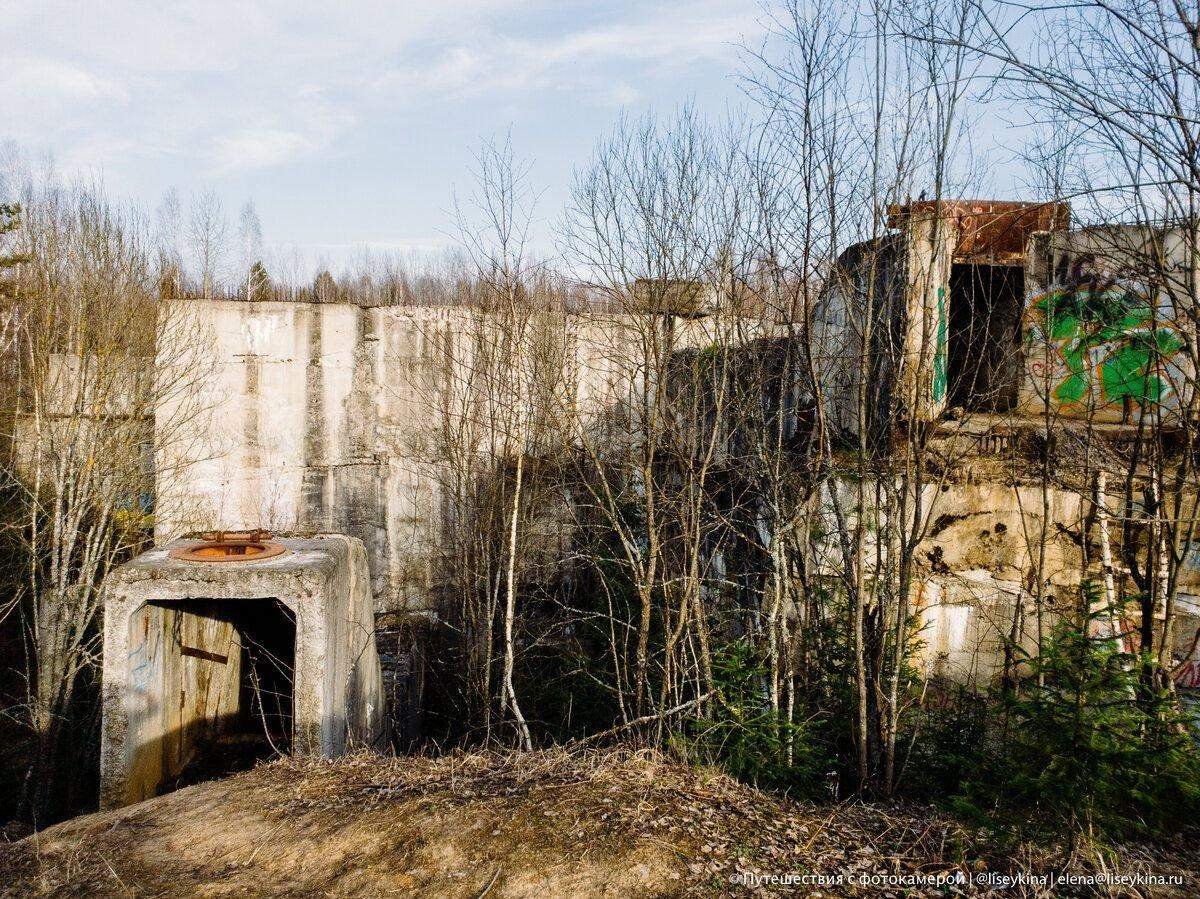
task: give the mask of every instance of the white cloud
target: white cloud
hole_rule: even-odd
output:
[[[313,149],[314,145],[308,138],[296,132],[276,129],[261,128],[257,129],[245,129],[217,139],[213,142],[213,158],[217,172],[263,168],[287,162]]]
[[[621,82],[610,85],[603,96],[603,101],[606,105],[614,107],[622,107],[632,105],[640,99],[641,93],[634,87],[626,83]]]
[[[559,64],[577,65],[588,62],[650,60],[690,66],[700,59],[710,59],[728,56],[733,45],[748,31],[757,27],[753,14],[736,14],[713,10],[706,16],[703,5],[676,6],[672,4],[659,7],[659,15],[567,35],[555,41],[531,45],[529,56],[538,56]]]
[[[532,89],[577,92],[583,102],[602,106],[634,102],[640,95],[638,83],[664,67],[685,68],[699,61],[732,56],[730,45],[755,24],[753,6],[740,0],[706,0],[610,4],[588,0],[565,6],[545,0],[445,0],[424,4],[369,0],[338,4],[284,0],[253,3],[222,0],[184,6],[115,0],[98,5],[51,0],[15,7],[7,14],[35,55],[7,61],[0,73],[0,103],[26,108],[25,131],[9,123],[10,136],[45,141],[65,156],[91,157],[74,145],[119,146],[131,139],[145,148],[185,154],[207,149],[203,167],[219,172],[278,166],[329,147],[354,119],[450,97],[501,95]],[[553,16],[559,28],[543,25]]]
[[[110,110],[128,102],[128,93],[124,85],[117,80],[70,61],[40,56],[18,56],[6,59],[0,70],[0,104],[12,110],[4,118],[9,137],[28,139],[55,125],[81,115],[92,115],[98,109]]]
[[[118,83],[66,61],[43,58],[18,58],[6,60],[0,82],[3,89],[25,100],[55,98],[70,102],[79,101],[115,100],[122,101],[127,98],[125,89]]]
[[[24,48],[0,67],[0,141],[11,137],[35,153],[51,150],[67,174],[101,174],[115,193],[135,193],[149,204],[171,183],[189,191],[201,183],[273,200],[288,211],[285,225],[309,241],[318,228],[290,211],[299,165],[317,160],[353,177],[353,165],[370,166],[374,182],[390,188],[391,206],[378,201],[380,192],[330,180],[320,188],[354,195],[341,209],[345,221],[412,217],[411,232],[426,234],[440,226],[454,177],[461,177],[466,151],[462,145],[430,151],[428,132],[476,134],[524,119],[533,132],[520,135],[522,153],[538,156],[537,140],[554,141],[559,181],[567,137],[559,123],[571,118],[578,132],[596,118],[598,132],[615,108],[662,97],[664,84],[681,99],[733,68],[737,42],[756,36],[758,4],[740,0],[440,0],[422,3],[382,0],[209,0],[203,3],[147,3],[141,0],[0,2],[0,18]],[[375,226],[363,226],[362,237],[377,236]]]
[[[257,116],[260,123],[250,127],[238,125],[210,141],[208,165],[211,172],[219,175],[275,167],[316,154],[325,149],[355,123],[356,118],[352,111],[329,97],[325,88],[315,84],[302,84],[285,90],[269,113],[262,112]]]
[[[217,173],[282,165],[328,147],[353,120],[376,75],[399,58],[408,58],[419,43],[521,5],[517,0],[446,0],[430,4],[399,4],[385,0],[335,4],[297,0],[215,0],[201,4],[151,4],[130,0],[83,4],[67,0],[5,6],[4,19],[34,52],[27,58],[7,59],[0,69],[0,135],[54,150],[64,160],[92,161],[96,148],[121,146],[131,140],[146,151],[201,156],[199,170]],[[113,111],[115,103],[126,107],[119,115]]]
[[[634,102],[641,94],[628,78],[634,74],[650,80],[668,70],[681,72],[702,62],[733,59],[737,42],[762,30],[752,5],[711,2],[655,4],[643,14],[621,21],[531,39],[490,30],[471,36],[471,42],[454,42],[437,48],[433,61],[407,59],[375,79],[374,88],[396,97],[429,95],[480,96],[535,89],[579,92],[604,106]]]

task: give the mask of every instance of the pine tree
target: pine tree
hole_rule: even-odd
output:
[[[985,811],[1047,831],[1074,834],[1091,831],[1114,837],[1157,835],[1172,832],[1200,812],[1200,765],[1188,726],[1190,721],[1167,692],[1149,697],[1139,682],[1138,658],[1119,649],[1108,634],[1095,635],[1094,620],[1100,617],[1097,586],[1088,580],[1083,586],[1082,612],[1066,616],[1054,629],[1043,652],[1030,660],[1030,671],[1020,694],[1010,699],[1006,726],[993,734],[992,751],[976,777],[966,786],[963,810]]]
[[[269,275],[263,263],[259,259],[250,267],[247,279],[247,299],[252,302],[266,301],[272,298],[272,287]]]
[[[8,252],[7,244],[11,241],[11,235],[15,233],[20,226],[20,219],[21,207],[17,204],[0,204],[0,299],[6,299],[15,295],[16,285],[8,271],[25,260],[24,255]]]

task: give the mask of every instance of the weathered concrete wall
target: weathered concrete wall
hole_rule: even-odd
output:
[[[216,373],[198,403],[216,411],[191,421],[179,465],[159,464],[170,475],[159,484],[159,539],[209,527],[265,527],[285,531],[340,531],[358,537],[366,548],[376,613],[428,609],[435,574],[432,561],[443,514],[439,475],[426,440],[447,384],[446,370],[460,371],[479,320],[463,309],[264,303],[210,302],[197,307],[210,326]],[[985,672],[998,667],[1001,634],[1007,633],[1016,599],[1027,589],[1042,531],[1040,490],[1032,486],[1012,487],[1000,476],[991,484],[952,483],[926,500],[933,510],[931,534],[919,552],[921,589],[916,600],[931,627],[924,636],[929,662],[958,671]],[[637,384],[635,335],[618,319],[571,320],[567,350],[577,404],[596,409],[622,403]],[[1051,492],[1045,577],[1065,596],[1078,585],[1082,570],[1078,539],[1089,504],[1075,492]],[[681,343],[701,344],[707,337],[700,321]],[[893,258],[882,280],[901,278],[905,265]],[[839,563],[832,547],[827,556],[830,574]],[[870,286],[859,283],[860,299]]]
[[[1010,637],[1018,602],[1024,603],[1018,630],[1021,644],[1028,652],[1036,648],[1037,620],[1033,590],[1041,552],[1045,599],[1043,625],[1047,634],[1058,611],[1072,608],[1078,601],[1080,585],[1087,576],[1100,583],[1101,576],[1091,498],[1070,490],[1053,488],[1046,492],[1047,512],[1043,517],[1041,486],[997,483],[953,483],[928,485],[922,494],[929,527],[916,553],[912,602],[920,624],[921,660],[927,671],[983,686],[1002,671],[1005,641]],[[1194,658],[1200,666],[1200,645],[1192,645],[1199,622],[1193,617],[1200,608],[1200,551],[1189,555],[1179,575],[1177,650],[1181,658]],[[828,535],[818,556],[820,574],[834,585],[844,568],[831,505],[827,499],[825,531]],[[867,524],[866,576],[869,583],[876,558],[888,567],[888,520],[875,513]],[[843,510],[853,510],[853,483],[839,484]],[[1134,592],[1117,566],[1118,598]],[[1119,527],[1109,525],[1115,554],[1119,560]],[[1090,559],[1084,560],[1083,545],[1091,545]],[[1122,622],[1123,630],[1132,630],[1133,620]]]
[[[905,265],[906,247],[896,235],[875,243],[863,243],[850,248],[839,258],[837,272],[818,301],[812,325],[812,341],[819,350],[819,375],[826,411],[832,427],[843,433],[858,433],[859,394],[864,374],[868,380],[865,393],[870,430],[879,428],[895,397],[902,357],[897,348],[904,338],[901,328],[906,293],[900,288],[906,278]],[[866,340],[869,313],[871,318],[870,341]]]
[[[423,489],[417,462],[403,453],[378,453],[385,415],[401,426],[418,414],[402,380],[397,390],[385,395],[377,376],[384,365],[420,367],[426,354],[416,329],[385,334],[383,312],[344,305],[208,302],[199,306],[199,314],[208,320],[215,373],[193,400],[206,411],[186,424],[190,432],[161,443],[160,451],[180,455],[180,467],[161,460],[158,469],[172,473],[159,481],[159,505],[171,511],[156,521],[158,539],[211,527],[347,533],[359,538],[367,548],[377,593],[421,580],[418,561],[402,552],[413,543],[405,531],[412,521],[428,514],[431,498]],[[161,410],[159,418],[169,418],[172,410]]]
[[[959,234],[954,222],[937,216],[931,212],[912,215],[904,225],[905,267],[905,306],[899,391],[905,406],[918,418],[925,420],[936,418],[945,409],[948,392],[948,334],[950,315],[950,278],[952,261]]]
[[[926,485],[921,506],[926,510],[927,532],[916,553],[912,602],[921,624],[922,660],[928,671],[963,681],[985,682],[1002,668],[1004,639],[1010,634],[1017,598],[1026,601],[1025,645],[1032,649],[1035,632],[1034,605],[1030,592],[1040,544],[1045,541],[1044,569],[1048,594],[1070,603],[1085,571],[1079,541],[1088,507],[1080,495],[1069,491],[1050,490],[1048,516],[1043,520],[1041,492],[1037,486],[956,483],[943,490],[938,484]],[[870,582],[877,558],[886,569],[897,564],[888,558],[888,535],[893,529],[884,515],[875,511],[867,523],[866,578]],[[826,538],[819,553],[820,573],[834,584],[844,568],[831,501],[826,500]],[[839,483],[842,509],[854,510],[853,483]],[[854,527],[854,515],[848,514],[848,525]]]
[[[1183,230],[1125,226],[1108,228],[1092,228],[1046,236],[1031,254],[1023,330],[1024,376],[1017,404],[1021,413],[1043,415],[1047,399],[1055,415],[1104,422],[1136,421],[1142,407],[1171,416],[1187,406],[1195,382],[1192,361],[1186,348],[1191,328],[1181,310],[1191,309],[1200,279]]]
[[[365,550],[358,539],[335,536],[279,540],[290,552],[267,560],[230,563],[194,563],[170,558],[169,551],[181,542],[150,550],[115,571],[107,580],[104,622],[103,717],[101,768],[101,805],[114,808],[155,794],[167,774],[176,773],[196,740],[195,732],[216,727],[236,711],[236,702],[227,689],[233,676],[215,656],[235,657],[238,644],[227,623],[173,603],[198,599],[229,606],[253,600],[276,600],[290,610],[295,619],[295,657],[293,663],[292,752],[335,757],[354,745],[377,746],[385,735],[385,713]],[[184,658],[184,645],[201,652]]]
[[[198,302],[215,368],[213,377],[185,399],[207,411],[189,418],[164,405],[158,420],[175,422],[176,431],[159,446],[156,535],[158,541],[209,528],[266,528],[283,532],[338,532],[358,537],[366,547],[377,612],[428,609],[433,543],[438,539],[441,505],[438,474],[427,439],[437,423],[440,398],[469,363],[472,341],[485,325],[476,313],[460,308],[402,307],[367,308],[348,304]],[[563,356],[576,406],[598,410],[625,400],[637,384],[638,335],[622,318],[594,316],[567,320]],[[705,341],[705,322],[678,320],[680,346]]]
[[[955,270],[961,266],[1020,267],[1025,265],[1026,243],[1032,236],[1065,227],[1069,210],[1060,205],[986,200],[918,201],[888,208],[888,233],[850,247],[843,253],[815,309],[813,329],[825,398],[833,423],[850,434],[858,430],[857,399],[865,375],[871,429],[879,427],[879,418],[898,414],[918,420],[934,420],[944,412],[951,399],[953,318],[974,305],[973,297],[955,295]],[[1015,325],[1020,310],[1013,309],[1004,316]],[[990,359],[990,368],[1010,370]],[[886,405],[879,402],[881,396],[892,400]],[[866,372],[857,371],[865,360]]]

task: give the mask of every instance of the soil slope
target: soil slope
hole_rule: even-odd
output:
[[[83,816],[0,848],[0,895],[108,896],[453,896],[902,895],[854,880],[864,874],[972,874],[976,880],[955,892],[987,895],[987,872],[1049,872],[1062,860],[1023,853],[1020,860],[989,858],[972,835],[924,809],[849,804],[826,806],[782,801],[707,770],[688,768],[647,753],[454,754],[436,759],[357,756],[330,762],[281,760],[226,780],[201,784],[118,811]],[[1143,848],[1122,850],[1115,870],[1183,876],[1183,887],[1144,889],[1121,894],[1193,895],[1200,884],[1195,854],[1177,849],[1169,854]],[[746,873],[842,875],[842,884],[747,887],[733,878]],[[1076,856],[1069,864],[1076,871],[1095,870],[1094,864]],[[1003,889],[996,895],[1048,894],[1036,889]],[[941,894],[931,886],[906,895]]]

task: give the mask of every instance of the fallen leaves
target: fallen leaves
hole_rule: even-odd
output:
[[[1092,862],[1080,855],[1065,859],[1057,850],[1026,847],[1011,855],[990,854],[988,840],[927,807],[849,802],[833,806],[796,802],[747,787],[713,771],[687,767],[647,751],[454,752],[440,757],[384,758],[362,754],[333,761],[284,759],[226,781],[191,788],[232,806],[239,802],[268,819],[265,835],[240,858],[214,859],[180,872],[134,870],[131,849],[181,822],[129,809],[120,826],[102,816],[71,822],[83,848],[70,858],[38,852],[29,840],[0,873],[18,894],[103,891],[119,879],[166,883],[166,892],[220,882],[244,889],[255,870],[298,841],[317,846],[360,821],[378,840],[375,857],[348,856],[332,870],[320,872],[321,858],[306,856],[324,890],[343,895],[371,895],[371,871],[383,870],[414,895],[475,895],[486,886],[491,895],[533,895],[569,881],[576,892],[599,895],[619,883],[628,891],[674,895],[792,895],[796,888],[759,883],[752,878],[765,875],[841,875],[847,882],[820,890],[826,895],[889,895],[853,881],[860,877],[1052,870],[1066,864],[1085,870]],[[1192,854],[1149,847],[1127,847],[1101,865],[1191,871],[1198,867]],[[945,890],[907,888],[896,895],[945,895]],[[174,814],[185,815],[190,803],[180,802]],[[988,896],[987,887],[959,892]],[[442,847],[431,863],[427,847]],[[733,882],[739,874],[755,886]]]

